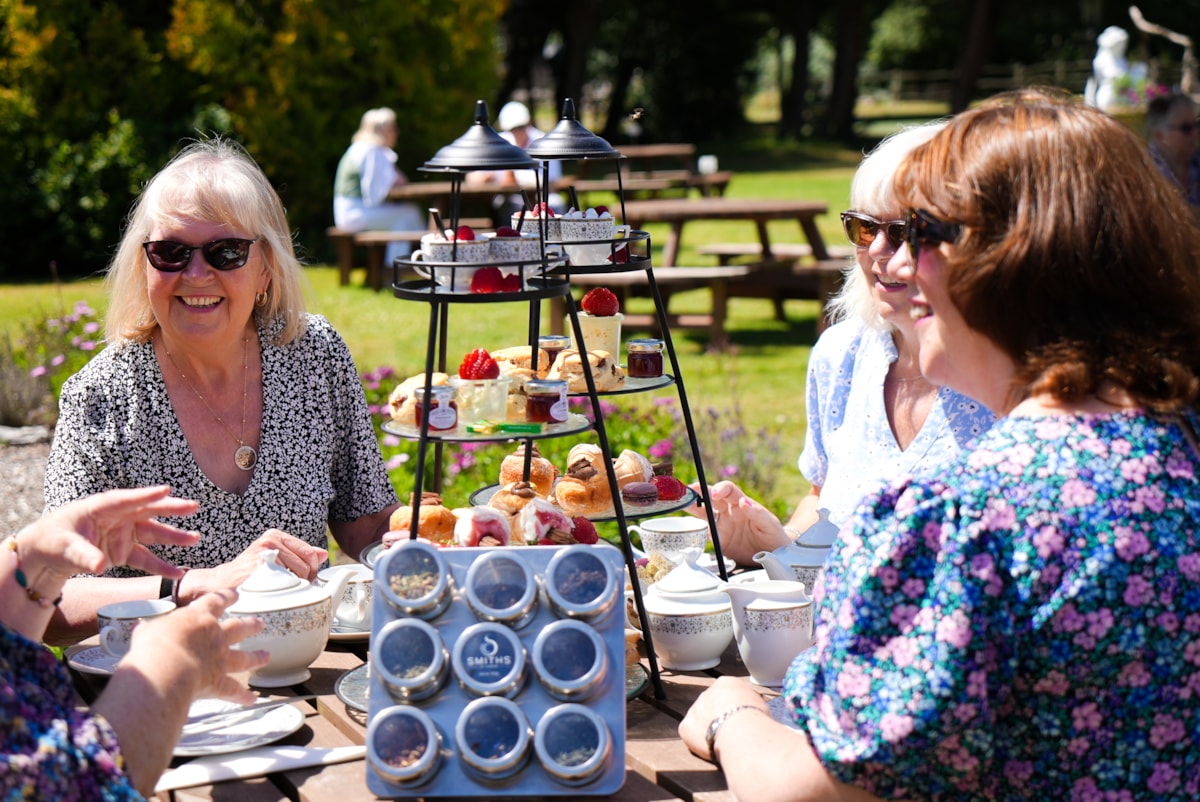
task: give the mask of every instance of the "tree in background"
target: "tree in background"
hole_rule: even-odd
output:
[[[0,0],[0,127],[6,139],[0,162],[0,235],[7,246],[0,254],[0,278],[48,278],[47,267],[53,260],[64,273],[90,273],[104,267],[121,232],[121,224],[139,187],[187,140],[214,132],[228,134],[244,143],[280,191],[301,243],[311,252],[325,247],[324,228],[332,223],[332,183],[337,161],[367,108],[385,105],[395,108],[401,120],[400,165],[410,175],[440,147],[470,127],[476,98],[487,97],[497,84],[496,27],[505,0],[432,1],[345,0],[191,0],[166,7],[156,0],[38,0]]]

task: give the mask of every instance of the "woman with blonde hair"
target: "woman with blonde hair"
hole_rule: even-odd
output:
[[[426,227],[424,215],[415,204],[388,202],[388,194],[393,188],[407,183],[406,175],[396,167],[397,155],[394,150],[398,135],[397,118],[393,109],[382,107],[365,111],[349,146],[339,161],[335,176],[333,207],[335,226],[346,231],[380,230],[401,231],[419,231]],[[406,256],[401,243],[391,243],[386,255],[389,264],[397,257]]]
[[[127,568],[110,569],[104,576],[71,578],[49,632],[52,642],[72,642],[95,632],[97,608],[110,602],[168,596],[182,605],[208,590],[237,587],[259,563],[264,550],[278,550],[280,564],[309,580],[325,562],[328,531],[351,556],[382,536],[397,500],[385,469],[357,369],[344,341],[323,317],[304,312],[302,266],[296,258],[284,208],[265,175],[244,150],[226,139],[190,143],[150,181],[137,202],[106,278],[111,292],[106,347],[65,384],[45,480],[46,509],[108,489],[170,484],[180,495],[200,502],[200,510],[188,523],[208,536],[202,549],[155,546],[160,557],[191,569],[172,584]]]

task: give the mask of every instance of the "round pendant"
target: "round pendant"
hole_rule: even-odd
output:
[[[251,471],[257,462],[257,452],[251,447],[246,445],[242,445],[235,451],[235,463],[238,468],[244,471]]]

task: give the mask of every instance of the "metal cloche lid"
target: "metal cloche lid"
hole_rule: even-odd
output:
[[[607,158],[618,158],[621,154],[614,149],[608,141],[591,132],[578,122],[573,100],[567,97],[563,102],[561,119],[557,125],[544,136],[529,144],[527,149],[530,156],[540,159]]]
[[[474,123],[465,133],[453,142],[443,147],[419,169],[423,171],[464,172],[476,170],[533,169],[538,165],[525,150],[509,142],[499,135],[489,123],[487,104],[482,100],[476,100]]]

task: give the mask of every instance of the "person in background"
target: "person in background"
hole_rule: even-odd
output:
[[[1172,92],[1152,99],[1148,104],[1145,123],[1151,156],[1158,170],[1176,185],[1192,208],[1193,214],[1200,214],[1200,157],[1197,150],[1197,113],[1195,101],[1189,96],[1180,92]]]
[[[382,459],[359,374],[346,344],[325,318],[304,312],[303,277],[281,200],[259,167],[236,143],[216,138],[189,144],[150,181],[137,201],[106,278],[111,297],[105,322],[107,346],[62,386],[60,412],[45,475],[46,509],[110,489],[170,484],[179,495],[201,502],[191,525],[207,535],[202,549],[154,546],[160,557],[191,569],[174,583],[127,568],[110,568],[103,577],[75,576],[47,634],[52,643],[69,644],[96,632],[96,609],[111,602],[171,596],[180,605],[214,589],[235,588],[260,564],[263,550],[278,549],[280,565],[311,581],[327,559],[328,532],[351,557],[381,537],[398,502]]]
[[[388,202],[387,198],[393,188],[407,183],[406,175],[396,167],[397,155],[394,150],[398,135],[397,118],[392,108],[380,107],[365,112],[349,146],[339,161],[335,175],[333,207],[335,227],[349,231],[379,230],[400,231],[420,231],[428,227],[424,213],[413,203]],[[409,256],[403,243],[389,243],[386,254],[387,264],[391,264],[396,258]]]
[[[902,246],[905,224],[892,185],[892,174],[909,152],[935,135],[945,123],[937,122],[903,130],[883,140],[863,161],[853,177],[850,192],[851,209],[842,214],[843,227],[855,250],[855,260],[845,269],[842,288],[829,305],[834,324],[821,334],[810,355],[806,379],[807,431],[799,468],[812,487],[785,525],[733,482],[723,481],[710,488],[723,554],[741,564],[751,564],[755,552],[782,547],[818,520],[818,509],[828,510],[830,522],[840,526],[849,519],[858,502],[876,485],[903,475],[932,471],[956,456],[993,423],[994,417],[983,405],[947,387],[938,387],[923,376],[918,365],[918,345],[909,304],[911,282],[900,274],[908,268],[908,253]]]
[[[1057,93],[1022,89],[962,113],[900,166],[895,192],[906,213],[921,371],[931,380],[980,400],[1001,417],[973,448],[931,476],[906,478],[874,494],[858,507],[826,562],[824,598],[818,610],[816,645],[795,660],[781,690],[795,728],[772,720],[759,693],[743,680],[724,677],[699,696],[679,728],[691,751],[718,759],[734,795],[747,801],[882,798],[933,800],[1194,800],[1200,793],[1200,696],[1195,693],[1200,642],[1200,276],[1195,267],[1200,227],[1178,224],[1187,204],[1154,166],[1138,136],[1113,117]]]
[[[498,133],[503,139],[524,149],[546,134],[534,126],[528,106],[518,101],[510,101],[501,108],[497,118]],[[530,170],[476,171],[468,174],[466,180],[469,184],[517,184],[528,192],[532,202],[539,202],[535,195],[541,171]],[[524,204],[522,194],[497,195],[493,202],[493,220],[498,227],[511,225],[511,215],[520,211]],[[551,188],[559,183],[563,175],[561,160],[547,160],[548,174]],[[557,215],[566,211],[565,201],[560,192],[550,192],[549,205]]]
[[[185,608],[135,627],[131,645],[92,707],[79,709],[68,671],[53,653],[38,644],[70,574],[81,571],[96,573],[121,564],[178,578],[183,571],[155,556],[148,547],[157,543],[192,548],[200,536],[157,521],[157,516],[186,517],[196,511],[198,502],[172,497],[167,486],[110,491],[66,504],[0,542],[0,782],[0,797],[7,799],[138,799],[150,794],[170,759],[193,699],[213,696],[239,703],[253,702],[255,695],[229,675],[265,665],[270,655],[264,651],[242,651],[230,647],[263,630],[260,618],[221,616],[237,595],[231,591],[208,594]]]

